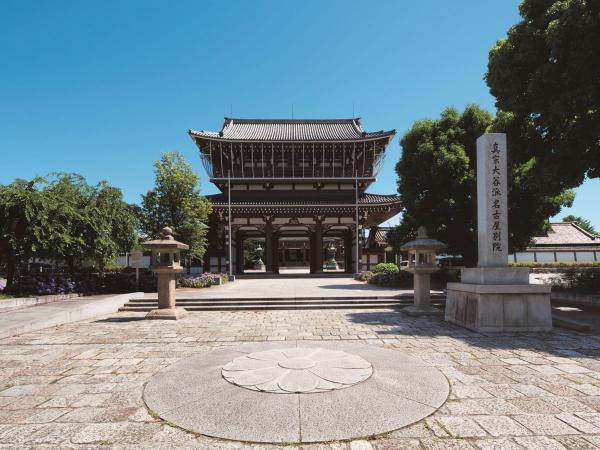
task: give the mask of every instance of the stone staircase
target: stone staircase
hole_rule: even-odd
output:
[[[190,311],[249,311],[272,310],[307,310],[330,309],[361,309],[384,308],[401,308],[413,303],[412,293],[394,296],[329,297],[265,298],[177,298],[177,306]],[[138,298],[129,300],[119,311],[130,311],[146,312],[157,308],[157,300],[149,298]],[[445,300],[445,294],[432,294],[432,304],[442,304]]]

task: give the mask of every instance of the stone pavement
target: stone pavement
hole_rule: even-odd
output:
[[[352,450],[389,449],[440,449],[463,448],[498,449],[576,449],[599,448],[600,441],[600,335],[558,330],[543,334],[479,335],[432,318],[413,318],[392,310],[329,310],[325,311],[214,312],[191,313],[178,322],[144,321],[139,313],[120,313],[0,340],[0,448],[171,448],[264,449],[278,447],[219,440],[186,432],[160,420],[145,407],[142,399],[143,385],[158,371],[187,357],[200,355],[210,349],[235,345],[249,341],[310,340],[313,345],[323,340],[360,340],[365,344],[399,350],[438,368],[449,380],[451,391],[448,401],[432,415],[413,425],[384,435],[350,442],[289,446],[284,448]]]

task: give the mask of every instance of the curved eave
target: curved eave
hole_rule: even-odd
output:
[[[307,139],[303,140],[293,139],[288,140],[280,139],[275,140],[253,139],[229,139],[202,132],[195,131],[190,129],[187,134],[195,141],[202,140],[223,143],[295,143],[300,144],[313,143],[358,143],[375,141],[387,138],[388,142],[396,135],[396,130],[384,131],[385,132],[366,133],[365,136],[358,137],[355,139]]]

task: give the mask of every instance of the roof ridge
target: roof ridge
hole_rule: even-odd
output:
[[[225,117],[224,121],[226,125],[232,122],[239,124],[275,124],[279,123],[286,124],[291,124],[330,123],[345,123],[355,125],[360,121],[360,117],[350,118],[343,118],[315,119],[307,118],[299,119],[265,118],[241,118]]]

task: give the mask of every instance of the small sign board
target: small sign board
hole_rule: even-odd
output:
[[[143,266],[143,252],[141,251],[135,251],[131,252],[131,260],[130,258],[131,267],[136,268],[142,268]]]

